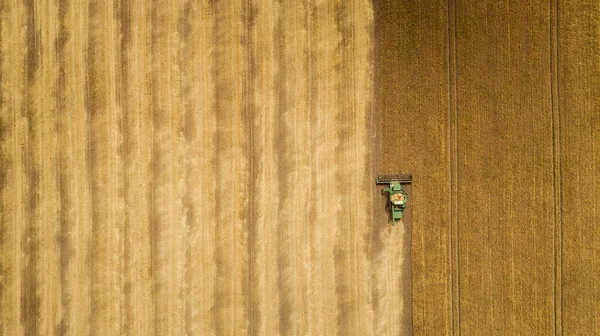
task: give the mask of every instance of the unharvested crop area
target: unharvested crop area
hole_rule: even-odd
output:
[[[389,227],[373,180],[377,161],[373,93],[373,13],[369,1],[254,1],[6,0],[0,4],[0,334],[135,335],[285,334],[342,335],[397,334],[411,322],[403,277],[403,226]]]

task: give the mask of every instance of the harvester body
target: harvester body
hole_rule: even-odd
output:
[[[376,179],[377,184],[388,184],[387,188],[382,189],[382,194],[389,193],[389,206],[391,211],[392,221],[392,225],[401,220],[408,200],[408,195],[402,188],[402,183],[412,183],[412,175],[389,175],[387,176],[378,176],[377,181]]]

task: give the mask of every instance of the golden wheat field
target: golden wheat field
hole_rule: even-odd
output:
[[[0,335],[337,335],[392,335],[408,329],[411,321],[404,257],[406,243],[403,225],[390,228],[374,181],[376,162],[376,115],[373,110],[373,12],[369,0],[244,1],[8,0],[0,1],[0,106]]]

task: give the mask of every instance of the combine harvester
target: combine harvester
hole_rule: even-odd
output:
[[[378,175],[376,179],[376,184],[387,184],[389,187],[382,189],[382,194],[389,193],[390,206],[392,217],[392,226],[402,219],[405,208],[408,201],[408,195],[402,188],[401,184],[412,183],[412,175],[408,174],[398,174],[396,175]]]

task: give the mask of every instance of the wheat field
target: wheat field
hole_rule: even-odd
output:
[[[0,334],[5,335],[392,335],[410,329],[410,298],[406,294],[405,226],[390,227],[374,179],[377,162],[376,112],[373,108],[373,12],[369,0],[242,1],[8,0],[0,1]]]

